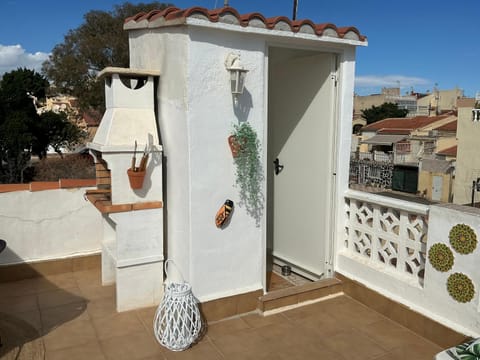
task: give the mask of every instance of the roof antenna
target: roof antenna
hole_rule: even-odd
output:
[[[297,16],[298,4],[298,0],[294,0],[293,5],[293,15],[292,20],[294,20],[295,21]]]

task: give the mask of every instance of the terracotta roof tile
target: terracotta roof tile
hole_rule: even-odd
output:
[[[385,128],[377,131],[377,134],[392,134],[405,135],[409,135],[411,132],[411,130],[409,129],[389,128]]]
[[[384,129],[401,129],[406,130],[408,129],[412,130],[421,128],[428,125],[451,116],[450,113],[446,115],[432,116],[420,116],[409,118],[390,118],[378,121],[363,127],[363,131],[384,131]]]
[[[456,132],[457,128],[457,120],[455,120],[443,125],[436,128],[435,129],[435,130],[444,131]]]
[[[262,14],[256,12],[254,13],[244,14],[240,16],[242,26],[247,27],[247,26],[259,28],[266,28],[266,24],[267,20]]]
[[[440,155],[451,156],[457,156],[457,145],[450,147],[442,150],[436,153],[436,154]]]
[[[350,26],[348,27],[344,27],[338,28],[338,32],[341,36],[342,38],[346,38],[354,40],[358,38],[361,38],[362,36],[359,31],[359,30],[354,27]]]
[[[126,19],[124,26],[125,30],[141,28],[150,28],[172,26],[187,23],[187,20],[191,18],[204,20],[214,23],[219,22],[231,25],[236,25],[244,27],[250,27],[314,35],[321,37],[325,36],[364,42],[368,39],[354,27],[338,27],[330,23],[326,23],[316,24],[310,20],[299,20],[293,21],[284,16],[279,16],[268,18],[259,13],[239,14],[237,10],[231,7],[225,7],[211,10],[201,7],[192,7],[185,9],[181,9],[174,7],[169,7],[163,10],[153,10],[148,13],[142,12]]]
[[[149,15],[149,17],[145,20],[153,21],[158,18],[160,18],[164,17],[164,12],[159,10],[155,11],[153,11],[147,15]]]

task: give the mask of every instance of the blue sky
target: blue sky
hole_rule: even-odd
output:
[[[381,92],[381,87],[394,87],[400,85],[403,93],[412,90],[420,92],[431,91],[436,84],[442,90],[458,87],[464,90],[466,96],[473,97],[480,88],[480,49],[478,38],[480,31],[480,0],[447,1],[431,0],[416,1],[356,0],[330,1],[314,0],[299,0],[297,19],[310,19],[317,23],[331,22],[338,26],[356,26],[362,34],[368,37],[369,47],[357,49],[356,92],[361,95]],[[83,15],[90,10],[109,10],[125,1],[107,0],[0,0],[0,74],[21,66],[38,69],[56,44],[61,43],[68,30],[77,28],[83,21]],[[259,12],[268,17],[280,15],[292,16],[293,0],[230,0],[230,5],[242,13]],[[176,6],[182,8],[196,6],[211,8],[223,6],[224,0],[171,0]],[[134,4],[140,1],[130,0]]]

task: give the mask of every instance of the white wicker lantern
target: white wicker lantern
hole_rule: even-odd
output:
[[[181,351],[190,347],[197,339],[200,334],[202,326],[201,315],[195,298],[193,295],[191,285],[185,282],[182,276],[182,283],[176,283],[172,282],[168,283],[168,271],[167,266],[169,262],[174,263],[170,260],[165,261],[165,269],[167,277],[164,296],[156,312],[154,320],[154,333],[158,342],[165,347],[173,351]]]

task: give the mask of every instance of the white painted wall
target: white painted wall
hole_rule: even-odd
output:
[[[188,77],[188,121],[190,148],[191,198],[190,196],[191,228],[190,240],[191,258],[190,278],[199,297],[209,299],[255,290],[262,289],[264,255],[266,250],[261,227],[256,227],[256,221],[246,213],[245,208],[239,206],[239,192],[235,185],[235,169],[227,140],[234,125],[242,121],[248,121],[256,131],[260,142],[266,129],[264,92],[265,74],[264,60],[265,42],[261,39],[238,33],[226,33],[206,28],[192,30],[189,50]],[[229,74],[224,65],[225,58],[232,52],[239,53],[244,67],[249,70],[247,75],[244,93],[238,99],[238,108],[234,107],[230,87]],[[227,198],[235,202],[235,211],[228,227],[222,230],[215,226],[214,218],[217,211]]]
[[[345,223],[344,194],[348,189],[350,161],[351,135],[351,122],[354,106],[355,55],[356,51],[354,47],[350,47],[345,49],[339,56],[337,100],[336,109],[339,121],[336,125],[336,141],[335,145],[336,149],[335,167],[334,171],[336,174],[335,184],[332,196],[336,205],[335,213],[333,214],[334,232],[331,236],[331,241],[328,245],[327,252],[332,256],[328,260],[330,268],[336,271],[335,255],[343,245],[343,235],[345,231]]]
[[[184,255],[190,254],[190,212],[189,208],[190,190],[190,174],[189,169],[190,160],[188,144],[187,109],[187,87],[188,37],[185,28],[177,27],[166,30],[159,29],[134,31],[129,33],[130,49],[130,67],[135,68],[156,69],[160,71],[160,76],[157,91],[157,117],[164,154],[164,166],[167,170],[164,174],[164,193],[165,239],[167,246],[165,258],[173,258],[189,281],[190,264],[189,257]]]
[[[234,168],[227,140],[235,122],[248,120],[257,131],[260,139],[263,139],[265,110],[264,99],[264,40],[253,40],[242,34],[228,34],[208,29],[196,29],[187,35],[183,30],[169,28],[168,33],[164,30],[134,31],[130,37],[131,68],[159,69],[161,73],[158,91],[158,114],[162,142],[166,159],[165,211],[167,215],[166,232],[168,243],[166,257],[173,259],[180,269],[184,278],[192,284],[195,295],[203,301],[262,288],[265,245],[262,236],[262,228],[255,226],[255,221],[237,206],[229,227],[223,230],[216,228],[214,220],[217,211],[228,197],[238,205],[238,191],[235,187]],[[230,90],[229,75],[223,63],[229,52],[239,52],[239,49],[249,49],[240,51],[242,63],[249,70],[245,93],[239,100],[241,110],[234,108]]]
[[[464,255],[456,253],[451,246],[449,240],[449,233],[452,227],[458,224],[465,224],[474,229],[478,242],[480,238],[480,210],[473,208],[451,204],[430,207],[429,221],[428,248],[437,243],[443,243],[451,249],[454,255],[454,264],[453,269],[447,272],[439,272],[432,267],[428,260],[425,271],[425,295],[421,304],[426,310],[435,315],[440,319],[445,319],[447,325],[452,324],[454,328],[465,329],[468,335],[480,337],[480,324],[479,320],[480,302],[479,292],[480,288],[480,272],[478,268],[478,261],[480,254],[480,248],[478,244],[473,253]],[[464,273],[473,281],[475,288],[475,295],[472,301],[468,303],[460,303],[454,300],[448,293],[446,287],[447,277],[456,272]]]
[[[84,199],[85,188],[74,188],[40,191],[36,192],[24,191],[9,192],[0,194],[0,238],[7,241],[7,249],[0,254],[0,265],[14,264],[24,262],[34,262],[99,253],[102,233],[101,215],[95,207]]]

